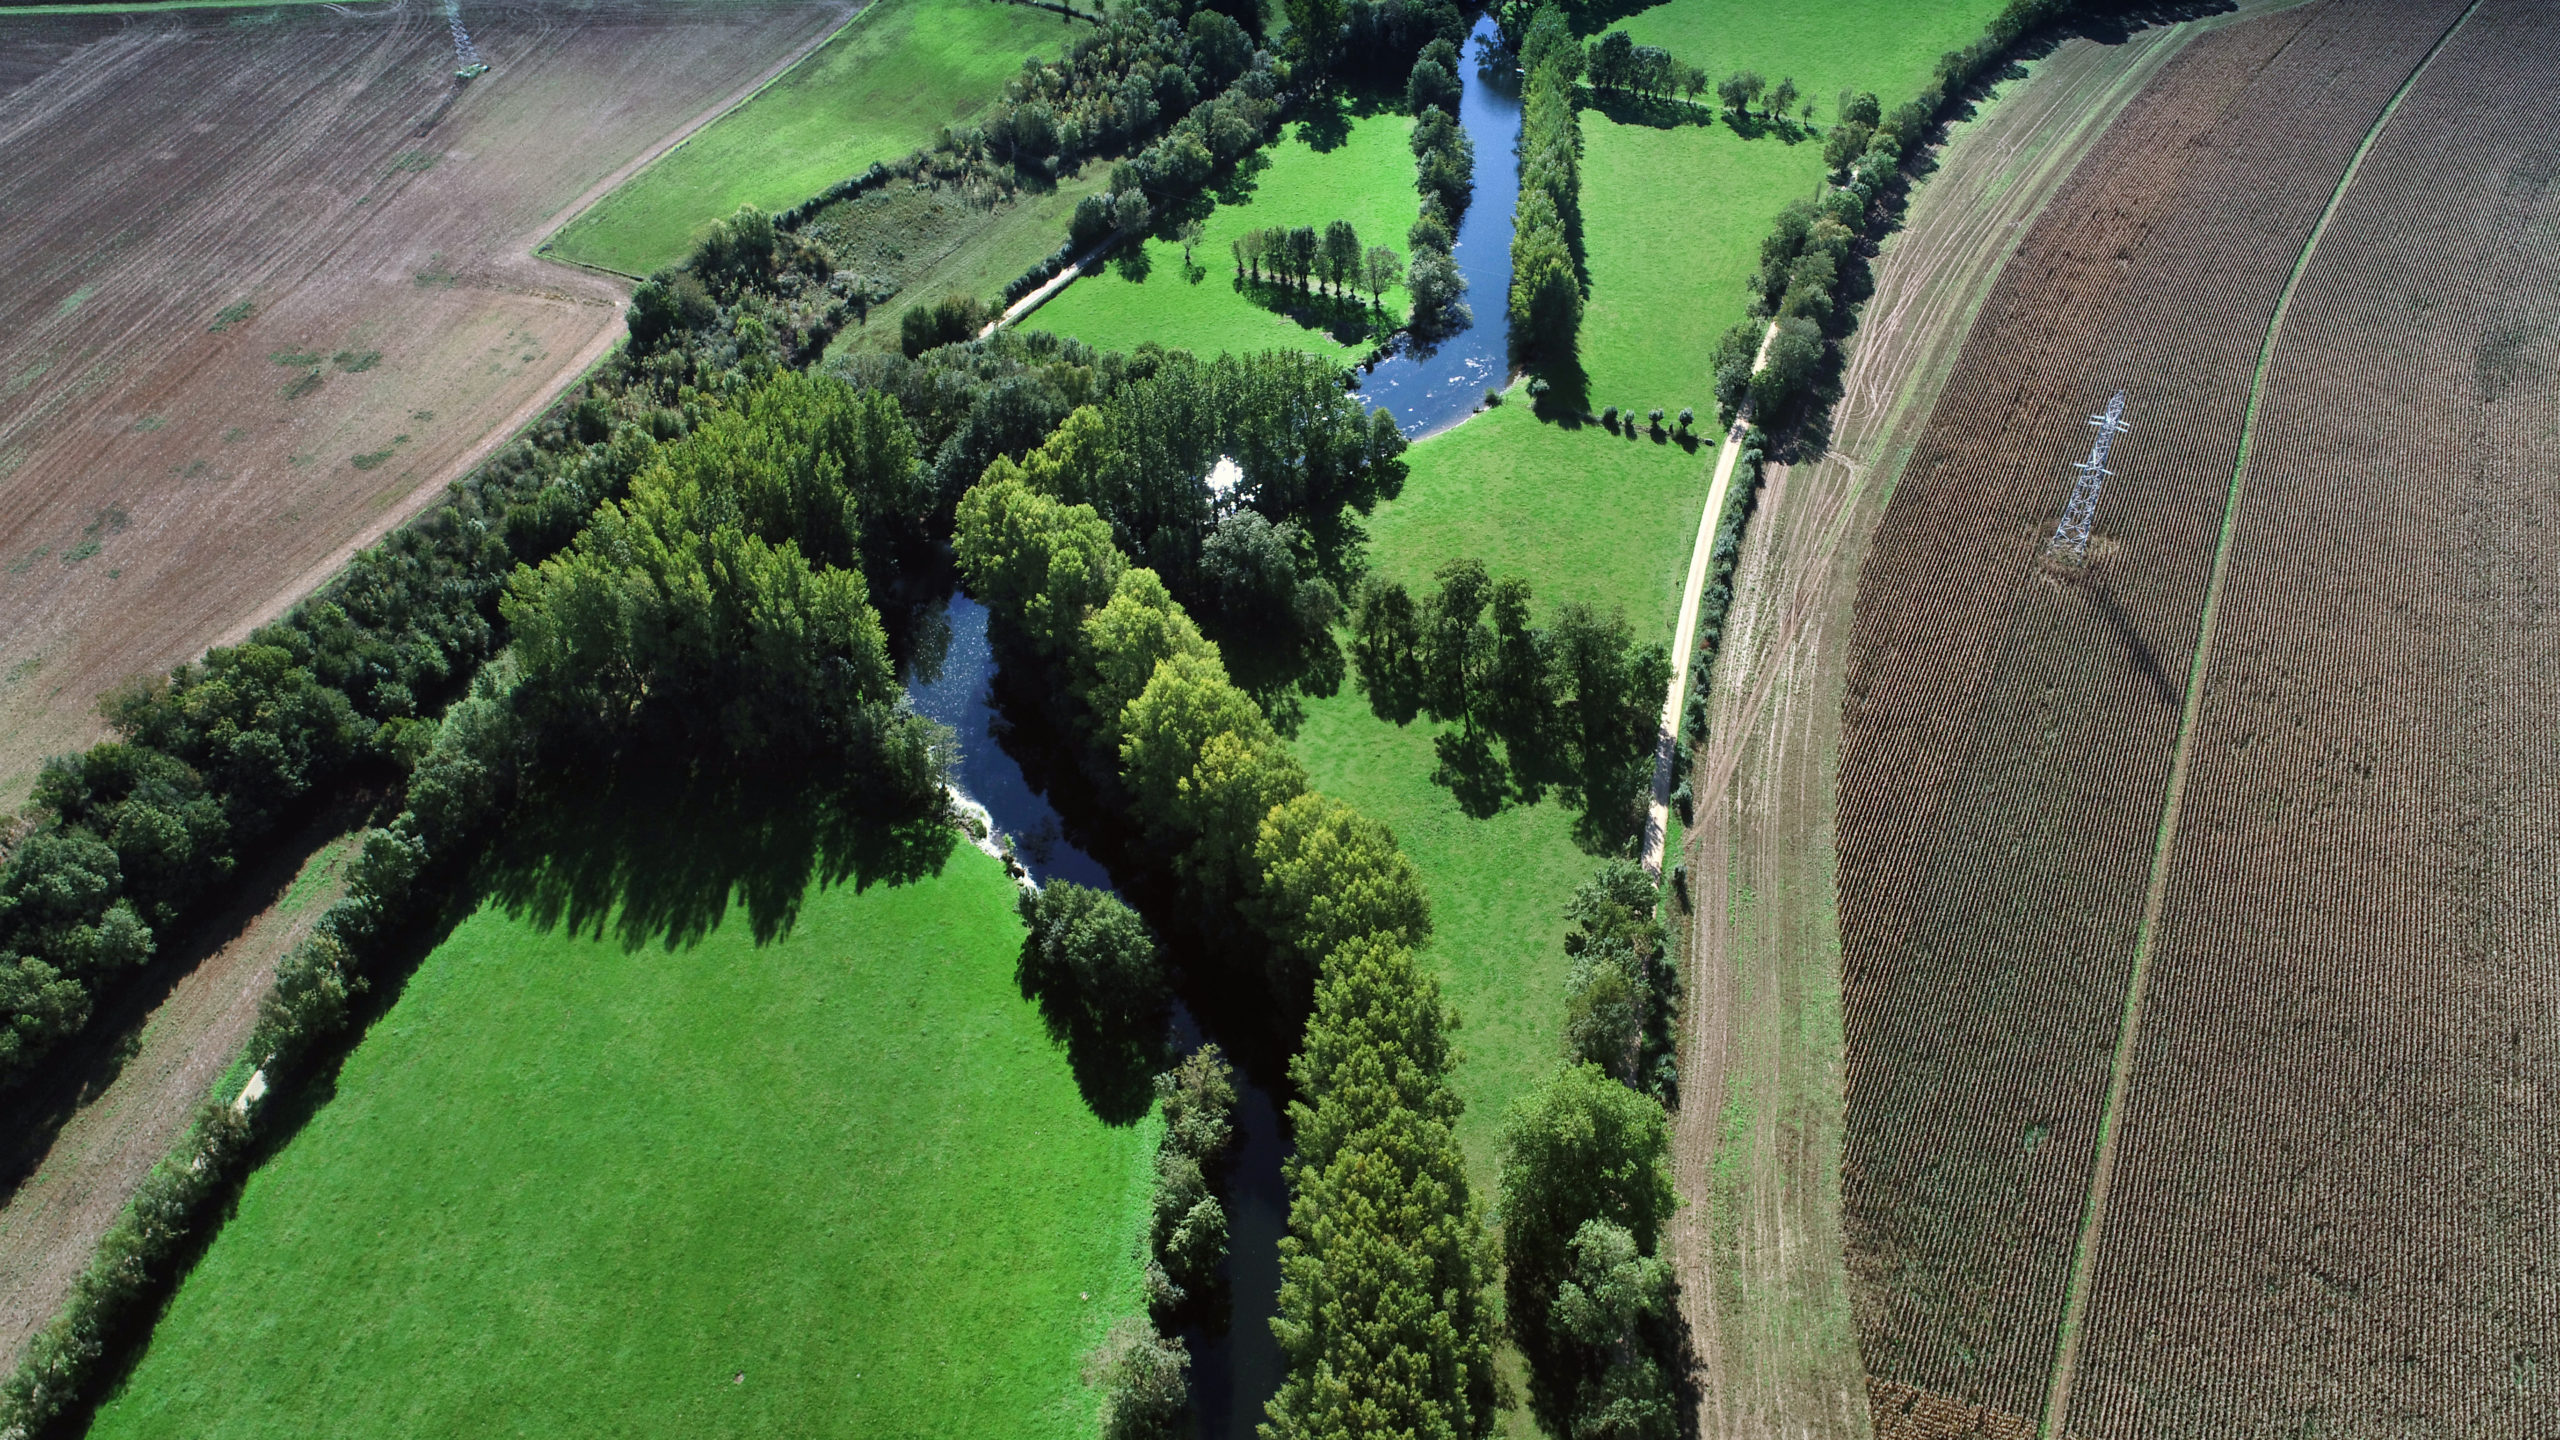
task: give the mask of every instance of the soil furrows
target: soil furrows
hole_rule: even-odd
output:
[[[839,8],[799,0],[767,6],[598,5],[566,13],[529,5],[482,6],[471,21],[493,74],[457,91],[448,30],[432,7],[292,7],[117,17],[0,16],[0,48],[47,50],[58,62],[0,94],[0,239],[16,281],[0,298],[0,804],[21,794],[39,756],[93,737],[92,697],[119,681],[191,657],[441,489],[486,439],[582,369],[616,333],[621,292],[614,283],[525,253],[562,203],[841,16]]]
[[[2242,418],[2265,328],[2297,255],[2371,123],[2460,7],[2460,0],[2394,5],[2370,1],[2310,6],[2212,32],[2164,67],[2037,223],[1990,298],[1887,510],[1859,593],[1844,716],[1840,831],[1846,1086],[1843,1199],[1863,1355],[1873,1377],[2017,1415],[2037,1414],[2044,1399],[2206,581],[2219,535]],[[2091,438],[2086,418],[2121,387],[2136,431],[2118,441],[2085,577],[2064,584],[2038,574],[2035,561]]]
[[[2549,479],[2560,411],[2560,110],[2549,84],[2560,16],[2527,0],[2487,0],[2425,73],[2376,142],[2305,273],[2268,372],[2174,847],[2070,1423],[2089,1436],[2363,1435],[2521,1437],[2560,1434],[2560,1218],[2549,1202],[2560,1181],[2547,1123],[2560,1075],[2560,626],[2549,559],[2560,508]]]
[[[1701,1363],[1701,1433],[1725,1437],[1857,1437],[1874,1434],[1850,1310],[1839,1217],[1840,1037],[1834,807],[1841,694],[1857,567],[1888,495],[1983,299],[2030,222],[2066,179],[2083,149],[2198,26],[2138,30],[2118,44],[2068,39],[1956,125],[1902,230],[1888,240],[1853,343],[1827,451],[1814,461],[1772,466],[1738,566],[1736,601],[1712,679],[1712,734],[1691,778],[1698,800],[1686,852],[1692,959],[1674,1165],[1685,1205],[1671,1226],[1683,1308]]]

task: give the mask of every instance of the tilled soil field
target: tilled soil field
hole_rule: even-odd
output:
[[[492,73],[457,91],[442,7],[403,3],[0,20],[0,242],[12,283],[0,292],[0,806],[21,798],[41,756],[94,738],[94,697],[127,677],[159,671],[273,614],[426,500],[606,349],[619,328],[620,289],[606,278],[529,258],[530,246],[600,182],[818,40],[855,7],[814,3],[692,5],[656,0],[568,6],[472,5],[467,19]]]
[[[1839,825],[1846,1085],[1843,1204],[1861,1349],[1876,1390],[1997,1435],[2044,1408],[2200,620],[2259,350],[2297,257],[2374,120],[2462,10],[2461,0],[2352,0],[2306,6],[2204,35],[2163,69],[2034,226],[1985,308],[1883,517],[1859,593],[1844,707]],[[2036,565],[2092,434],[2084,420],[2117,389],[2129,391],[2134,433],[2119,440],[2086,576],[2060,582]]]
[[[2552,570],[2560,435],[2560,13],[2530,0],[2485,0],[2426,70],[2379,136],[2304,270],[2269,370],[2242,487],[2170,861],[2070,1416],[2073,1431],[2123,1440],[2254,1435],[2560,1436],[2560,1152],[2550,1129],[2560,1064],[2560,601]]]
[[[1824,453],[1769,468],[1738,567],[1735,599],[1713,673],[1711,741],[1698,754],[1691,785],[1699,798],[1685,848],[1692,925],[1674,1177],[1688,1201],[1669,1226],[1683,1309],[1699,1360],[1699,1432],[1727,1440],[1897,1440],[1873,1421],[1900,1415],[1893,1395],[1869,1396],[1851,1315],[1839,1206],[1841,1075],[1835,792],[1843,683],[1859,569],[1881,513],[1978,311],[2027,229],[2123,106],[2209,21],[2140,29],[2116,44],[2073,37],[2006,82],[1954,131],[1877,263]]]

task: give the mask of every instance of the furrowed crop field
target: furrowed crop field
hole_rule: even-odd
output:
[[[622,166],[820,36],[838,10],[814,4],[693,5],[644,1],[587,7],[474,5],[471,25],[494,72],[457,93],[444,18],[424,7],[300,5],[103,17],[0,14],[0,53],[11,58],[0,110],[0,243],[12,281],[0,299],[0,799],[17,804],[42,758],[95,738],[94,698],[130,676],[162,670],[276,613],[441,489],[600,355],[620,331],[620,292],[604,280],[527,256],[541,232]]]
[[[546,247],[546,253],[638,277],[684,258],[712,222],[749,203],[771,212],[785,209],[876,163],[894,160],[934,140],[941,127],[964,124],[985,111],[1028,56],[1055,54],[1075,31],[1064,16],[1003,0],[875,0],[821,48],[742,105],[719,118],[573,220]]]
[[[2397,143],[2414,178],[2462,121],[2395,119],[2291,302],[2297,326],[2329,265],[2367,307],[2322,300],[2324,352],[2291,327],[2274,355],[2246,488],[2233,470],[2276,304],[2365,137],[2465,7],[2315,4],[2208,34],[2175,59],[2089,157],[2008,266],[1886,511],[1859,595],[1839,784],[1848,1103],[1843,1188],[1862,1349],[1889,1433],[2031,1433],[2038,1422],[2088,1436],[2356,1433],[2385,1415],[2471,1416],[2495,1434],[2493,1395],[2544,1407],[2551,1292],[2515,1262],[2543,1232],[2460,1188],[2487,1169],[2502,1187],[2533,1183],[2471,1057],[2536,1055],[2521,1007],[2549,978],[2519,966],[2533,932],[2408,908],[2397,936],[2369,921],[2442,886],[2478,886],[2473,913],[2491,914],[2485,851],[2454,852],[2495,814],[2530,854],[2532,813],[2477,785],[2463,809],[2394,750],[2437,728],[2486,736],[2477,709],[2425,709],[2434,683],[2468,669],[2407,598],[2435,592],[2501,613],[2489,494],[2465,493],[2445,513],[2412,497],[2446,467],[2348,441],[2411,423],[2366,383],[2416,348],[2384,339],[2387,313],[2412,336],[2447,323],[2465,360],[2399,379],[2410,405],[2475,383],[2487,355],[2537,375],[2504,281],[2463,269],[2506,204],[2495,243],[2531,256],[2533,200],[2514,201],[2515,149],[2463,198],[2377,177]],[[2090,434],[2082,419],[2122,387],[2136,431],[2117,443],[2084,577],[2052,579],[2035,565]],[[2249,637],[2245,661],[2210,652],[2188,810],[2165,821],[2227,512],[2240,517],[2222,623]],[[2371,194],[2374,253],[2410,207],[2444,216],[2440,280],[2401,280],[2352,253],[2356,200]],[[2510,588],[2503,615],[2442,622],[2498,654],[2500,705],[2530,709],[2538,643]],[[2372,1225],[2404,1225],[2465,1269],[2459,1291],[2387,1265]],[[2507,442],[2440,397],[2418,431],[2459,431],[2479,474]],[[2449,106],[2498,91],[2453,49],[2428,73]],[[2394,1301],[2433,1284],[2427,1331],[2398,1329]],[[2446,1003],[2448,983],[2472,1002],[2409,1031],[2391,1017]],[[2292,465],[2290,498],[2268,499],[2255,477]],[[2395,700],[2422,707],[2397,726],[2366,709]],[[2128,1147],[2109,1210],[2110,1133]],[[2498,748],[2440,742],[2488,767]],[[2269,926],[2305,904],[2307,933]],[[2359,660],[2341,624],[2376,635]],[[2167,904],[2152,893],[2166,836]]]
[[[2378,138],[2322,239],[2288,311],[2253,436],[2161,909],[2070,1422],[2075,1433],[2109,1437],[2401,1433],[2536,1436],[2560,1430],[2560,1286],[2549,1273],[2560,1166],[2540,1099],[2560,1078],[2554,992],[2560,992],[2560,641],[2548,547],[2555,392],[2560,392],[2560,190],[2550,147],[2549,59],[2560,50],[2560,17],[2530,4],[2488,0],[2444,47]]]
[[[1094,1118],[1012,973],[1023,930],[998,862],[962,845],[937,876],[906,884],[812,890],[787,936],[759,945],[749,914],[714,920],[693,945],[619,911],[597,936],[488,908],[453,930],[348,1060],[326,1105],[253,1178],[93,1436],[511,1435],[521,1433],[1090,1436],[1096,1402],[1079,1366],[1112,1320],[1140,1311],[1139,1268],[1156,1124],[1109,1128]],[[651,833],[656,879],[735,863],[728,856],[679,858],[687,837]],[[632,904],[683,912],[662,884]]]

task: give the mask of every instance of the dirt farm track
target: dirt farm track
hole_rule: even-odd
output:
[[[620,328],[618,282],[530,257],[531,246],[601,183],[819,40],[857,7],[847,3],[474,5],[472,34],[493,72],[457,93],[441,6],[399,2],[125,15],[0,17],[0,245],[14,282],[0,293],[0,805],[15,806],[43,756],[95,738],[94,698],[128,677],[162,670],[273,615],[448,483],[607,347]]]

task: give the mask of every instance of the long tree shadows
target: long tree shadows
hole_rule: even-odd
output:
[[[957,839],[942,817],[896,813],[869,801],[858,777],[826,764],[799,769],[693,770],[643,761],[597,775],[570,768],[529,798],[483,865],[481,891],[511,914],[542,928],[615,939],[628,951],[656,942],[671,950],[696,944],[726,919],[733,903],[743,906],[756,944],[768,944],[791,932],[810,885],[908,883],[940,872]]]

